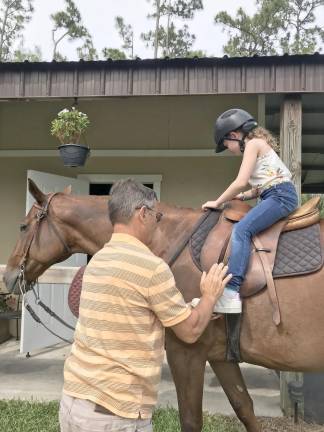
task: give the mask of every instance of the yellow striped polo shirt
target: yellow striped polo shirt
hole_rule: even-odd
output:
[[[113,235],[110,241],[93,256],[84,273],[80,304],[79,315],[70,356],[66,360],[64,370],[64,392],[70,396],[89,400],[102,406],[122,417],[131,418],[150,418],[157,399],[157,393],[164,352],[164,327],[174,326],[187,318],[192,313],[175,285],[175,280],[169,267],[162,259],[154,255],[143,243],[133,236],[118,233]]]

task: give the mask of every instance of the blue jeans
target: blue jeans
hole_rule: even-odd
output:
[[[243,282],[248,267],[251,251],[251,243],[252,237],[269,227],[281,219],[287,216],[297,208],[298,204],[298,199],[295,187],[292,182],[284,182],[266,189],[260,196],[260,202],[248,212],[246,216],[234,226],[231,241],[231,252],[229,260],[229,267],[228,272],[233,275],[227,287],[239,292],[240,287]]]

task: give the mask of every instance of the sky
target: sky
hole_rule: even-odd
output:
[[[135,54],[143,59],[153,57],[153,48],[146,48],[139,35],[154,27],[154,21],[147,19],[147,14],[153,10],[148,0],[74,0],[82,15],[84,24],[88,29],[93,37],[95,47],[100,51],[105,47],[121,48],[121,42],[114,24],[114,19],[117,15],[121,15],[127,24],[132,24],[135,35]],[[191,33],[195,34],[197,38],[193,49],[200,49],[206,52],[208,56],[223,56],[222,48],[228,38],[219,25],[213,24],[214,17],[220,10],[225,10],[231,14],[235,14],[236,10],[241,6],[251,14],[255,9],[255,0],[204,0],[204,10],[196,13],[194,20],[188,22]],[[36,45],[40,46],[44,60],[50,61],[52,57],[52,23],[50,19],[50,14],[62,9],[64,5],[64,0],[34,0],[35,11],[32,20],[26,26],[24,33],[25,48],[32,48]],[[59,51],[70,60],[77,60],[76,47],[82,44],[64,40],[59,46]]]

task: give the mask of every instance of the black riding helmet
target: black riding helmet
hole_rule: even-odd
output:
[[[244,135],[242,140],[237,140],[240,142],[240,146],[242,153],[244,150],[244,139],[247,134],[253,129],[257,127],[257,123],[253,116],[246,111],[238,108],[234,108],[226,111],[219,116],[216,121],[215,126],[214,137],[216,145],[216,153],[226,150],[226,148],[223,143],[227,135],[231,132],[236,130],[241,129]]]

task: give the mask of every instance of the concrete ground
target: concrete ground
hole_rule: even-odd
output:
[[[54,347],[35,352],[28,358],[19,353],[19,343],[14,340],[10,340],[0,345],[0,399],[10,399],[14,398],[40,400],[56,400],[60,398],[63,380],[62,373],[64,361],[70,349],[66,344],[59,344]],[[256,415],[273,417],[282,416],[280,408],[280,401],[279,380],[274,371],[247,364],[242,364],[242,371],[251,396],[254,402]],[[211,413],[220,413],[226,415],[232,415],[233,411],[223,391],[210,367],[206,367],[203,409]],[[158,402],[158,406],[173,406],[177,408],[176,395],[168,365],[164,362]]]

